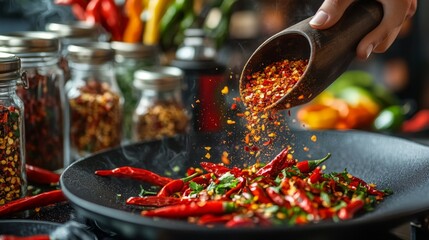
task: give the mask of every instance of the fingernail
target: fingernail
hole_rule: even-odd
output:
[[[372,52],[374,48],[375,47],[371,44],[367,47],[366,52],[366,58],[368,59]]]
[[[321,10],[320,9],[313,17],[309,23],[311,25],[316,26],[320,26],[322,25],[328,20],[329,16],[327,13]]]

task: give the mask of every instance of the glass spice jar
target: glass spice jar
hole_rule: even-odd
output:
[[[8,202],[26,196],[27,184],[25,169],[24,120],[24,105],[22,101],[16,93],[16,88],[18,84],[25,83],[25,75],[21,75],[20,59],[16,56],[12,54],[4,53],[0,53],[0,207]]]
[[[162,66],[143,69],[136,71],[134,75],[134,79],[133,86],[141,91],[141,97],[133,115],[133,132],[132,141],[145,141],[159,139],[185,133],[189,131],[189,116],[182,103],[181,84],[183,73],[179,68],[173,67]]]
[[[105,30],[103,29],[101,25],[97,24],[87,23],[89,22],[76,21],[78,22],[62,23],[58,23],[54,22],[46,24],[45,28],[47,32],[52,32],[58,35],[61,43],[60,55],[60,59],[59,63],[60,67],[64,71],[65,81],[70,80],[70,72],[66,58],[67,54],[67,48],[69,45],[100,41],[108,41],[108,37]]]
[[[122,124],[123,98],[122,94],[117,84],[113,66],[114,56],[114,51],[108,43],[87,43],[89,44],[73,45],[69,45],[67,58],[71,72],[71,79],[66,83],[65,87],[70,109],[71,135],[71,150],[73,160],[86,156],[95,152],[120,145],[122,138]]]
[[[0,51],[7,52],[14,54],[21,59],[21,67],[26,73],[29,84],[29,88],[17,87],[17,94],[23,101],[26,109],[25,114],[25,130],[27,163],[54,171],[61,171],[69,162],[69,124],[67,103],[65,98],[64,85],[64,78],[63,71],[58,67],[59,55],[59,40],[56,34],[45,32],[30,31],[26,32],[16,32],[0,36]]]
[[[160,55],[158,47],[134,43],[118,42],[111,42],[111,46],[115,51],[115,71],[118,84],[124,97],[124,119],[123,123],[124,141],[129,141],[131,137],[132,115],[135,108],[140,97],[140,91],[136,91],[133,87],[134,72],[139,69],[152,66],[160,66]]]

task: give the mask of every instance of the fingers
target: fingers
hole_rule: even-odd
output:
[[[406,19],[414,14],[415,10],[415,6],[411,3],[416,0],[396,0],[393,4],[392,0],[378,0],[383,6],[384,15],[382,20],[380,24],[372,31],[363,38],[360,42],[357,48],[356,53],[358,58],[363,59],[367,59],[372,52],[377,53],[381,53],[386,51],[392,44],[395,40],[398,35],[402,25]]]
[[[318,29],[324,29],[328,28],[332,26],[340,19],[344,12],[347,8],[355,0],[325,0],[319,9],[313,17],[309,23],[313,28]]]

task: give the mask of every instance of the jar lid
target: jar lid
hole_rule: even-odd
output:
[[[165,66],[153,66],[155,67],[150,67],[138,70],[134,74],[134,78],[133,85],[138,89],[146,89],[167,90],[171,90],[176,88],[180,86],[183,75],[183,71],[177,67]]]
[[[96,24],[93,24],[85,22],[81,22],[77,21],[79,22],[65,23],[49,23],[44,27],[47,31],[56,33],[59,37],[64,38],[96,38],[98,34],[100,31],[100,26]]]
[[[0,81],[7,80],[17,79],[21,77],[20,73],[21,63],[20,58],[13,54],[8,53],[0,52]]]
[[[21,32],[15,32],[4,35],[0,35],[0,51],[5,52],[13,53],[18,55],[26,53],[54,53],[59,51],[60,44],[59,42],[58,35],[53,33],[48,32],[36,31],[29,31],[27,32],[23,31]]]
[[[115,42],[111,42],[111,46],[115,51],[116,56],[119,56],[125,58],[145,58],[154,56],[158,55],[159,51],[158,47],[154,45],[146,45],[138,43],[130,43],[114,41]]]
[[[69,45],[67,49],[68,50],[67,59],[72,62],[76,63],[91,64],[102,64],[113,60],[115,55],[115,51],[111,48],[109,43],[101,42],[92,42],[90,43],[81,44],[75,45]]]

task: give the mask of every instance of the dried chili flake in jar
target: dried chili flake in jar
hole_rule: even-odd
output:
[[[153,67],[142,69],[135,72],[134,86],[141,91],[141,97],[133,115],[133,135],[132,139],[136,141],[160,139],[166,137],[171,137],[178,134],[182,134],[188,132],[190,118],[182,103],[181,88],[182,71],[178,68],[174,67]]]
[[[96,43],[91,44],[71,45],[68,48],[68,60],[71,71],[71,80],[66,83],[66,94],[70,109],[70,130],[71,148],[73,160],[83,157],[98,151],[114,147],[120,145],[122,138],[122,123],[123,99],[122,94],[117,84],[113,66],[114,50],[110,48],[110,44]]]
[[[29,89],[25,89],[21,87],[17,88],[18,96],[23,100],[25,107],[25,139],[27,163],[47,169],[52,170],[61,170],[69,161],[69,127],[68,110],[65,106],[66,104],[64,95],[64,78],[63,71],[58,67],[59,57],[59,40],[57,34],[46,32],[32,31],[4,34],[0,41],[0,51],[6,51],[15,55],[21,59],[22,70],[26,72],[29,84]]]
[[[25,196],[27,188],[25,170],[25,161],[24,130],[24,107],[23,103],[16,93],[16,86],[20,77],[20,59],[14,55],[5,53],[0,53],[0,206],[11,201]]]

